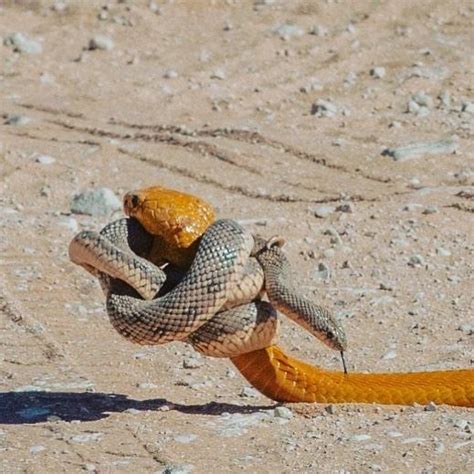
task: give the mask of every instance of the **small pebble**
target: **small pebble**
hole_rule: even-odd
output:
[[[349,439],[352,441],[366,441],[372,438],[370,437],[372,436],[365,434],[361,434],[359,435],[354,435]]]
[[[312,35],[314,35],[319,37],[323,37],[328,35],[328,29],[325,27],[321,25],[316,25],[312,27],[309,32]]]
[[[331,259],[335,257],[335,250],[331,248],[327,249],[326,248],[323,252],[323,256],[328,259]]]
[[[409,100],[408,104],[407,105],[407,112],[414,114],[419,114],[420,112],[421,107],[420,106],[417,102],[413,100]]]
[[[155,2],[154,1],[150,1],[148,8],[154,13],[158,15],[161,14],[161,10],[159,5]]]
[[[174,79],[178,77],[178,73],[175,70],[171,69],[166,71],[165,72],[163,76],[163,77],[169,79]]]
[[[433,108],[433,100],[431,96],[425,92],[424,91],[420,91],[418,92],[412,96],[412,100],[413,100],[421,107]]]
[[[56,159],[48,155],[38,155],[35,160],[36,162],[44,165],[48,165],[53,164],[56,160]]]
[[[319,279],[324,280],[328,280],[330,277],[330,272],[331,274],[329,267],[327,266],[322,262],[318,263],[318,268],[316,272],[315,271],[315,276]]]
[[[39,445],[34,445],[36,446],[32,446],[29,451],[32,454],[37,454],[47,449],[43,446]]]
[[[95,216],[106,215],[122,208],[122,201],[108,188],[101,187],[79,193],[73,196],[70,207],[72,212],[76,214],[83,214]]]
[[[42,53],[42,47],[41,43],[29,38],[21,32],[17,32],[7,36],[4,40],[4,44],[7,46],[12,47],[14,51],[21,53],[34,55]]]
[[[79,229],[79,227],[78,223],[76,219],[72,217],[64,217],[58,222],[58,226],[59,226],[71,232],[72,233],[77,233]]]
[[[325,412],[327,412],[329,414],[334,415],[336,411],[335,406],[331,404],[324,407]]]
[[[295,25],[288,23],[283,24],[273,28],[272,32],[277,35],[282,39],[286,41],[296,37],[300,37],[304,35],[305,31],[301,28]]]
[[[239,395],[240,397],[245,398],[256,398],[260,396],[260,393],[255,389],[251,387],[243,387]]]
[[[439,211],[438,207],[434,206],[427,206],[422,212],[422,214],[427,215],[439,213]]]
[[[114,47],[114,43],[112,39],[107,36],[103,35],[96,35],[90,40],[89,45],[89,50],[112,50]]]
[[[451,97],[448,91],[443,91],[439,96],[440,102],[440,106],[444,108],[450,108],[451,104]]]
[[[466,324],[461,324],[457,329],[468,335],[474,335],[474,324],[464,323]]]
[[[203,359],[196,357],[188,357],[183,360],[183,368],[188,369],[193,369],[201,367],[204,365]]]
[[[339,109],[337,105],[327,100],[322,99],[318,99],[313,105],[312,103],[311,114],[320,117],[333,117],[339,113]]]
[[[392,350],[387,352],[383,355],[382,359],[387,360],[391,360],[397,357],[397,355],[396,351]]]
[[[150,389],[154,389],[158,388],[158,385],[154,384],[155,383],[151,383],[143,382],[145,383],[141,383],[137,384],[137,388],[142,389],[146,389],[146,390]]]
[[[348,213],[353,213],[354,211],[354,207],[352,203],[344,203],[335,208],[337,212]]]
[[[22,115],[11,115],[6,117],[5,123],[6,125],[19,126],[23,126],[29,124],[32,120],[30,117]]]
[[[468,431],[470,428],[470,424],[468,420],[464,419],[457,419],[453,421],[453,426],[460,429],[464,431]]]
[[[315,216],[319,218],[325,218],[327,217],[334,212],[335,208],[330,206],[322,206],[314,208],[313,207],[312,211]]]
[[[184,444],[188,444],[196,440],[199,437],[195,434],[190,433],[186,433],[184,434],[176,435],[174,438],[175,441]]]
[[[443,257],[447,257],[451,256],[451,252],[448,250],[441,247],[437,247],[436,250],[436,254]]]
[[[274,416],[277,418],[281,418],[286,419],[288,420],[293,418],[293,412],[288,408],[283,406],[279,406],[274,409]]]
[[[474,115],[474,102],[463,102],[461,111],[469,114]]]
[[[383,156],[389,156],[393,157],[395,161],[403,161],[425,155],[447,154],[451,154],[456,152],[458,148],[458,142],[451,138],[434,142],[423,142],[413,143],[405,146],[394,148],[386,148],[382,153]]]
[[[224,70],[220,68],[216,69],[216,71],[215,69],[211,75],[211,79],[225,80],[226,78],[226,74]]]
[[[103,433],[95,432],[93,433],[83,433],[76,435],[71,438],[71,442],[80,444],[92,442],[98,442],[102,439],[103,435]]]
[[[430,402],[424,407],[424,411],[431,412],[436,411],[437,407],[437,406],[434,402]]]
[[[414,267],[419,266],[423,266],[425,263],[424,259],[421,255],[417,254],[418,255],[414,255],[409,258],[408,265]]]
[[[370,75],[375,78],[380,79],[384,77],[386,73],[386,71],[384,67],[375,67],[370,70]]]
[[[167,466],[160,472],[163,474],[189,474],[194,470],[194,466],[191,464],[178,464],[174,465]]]

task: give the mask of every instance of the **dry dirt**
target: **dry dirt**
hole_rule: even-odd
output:
[[[472,126],[473,10],[471,1],[353,1],[159,1],[160,12],[154,12],[147,1],[4,1],[0,1],[0,37],[19,32],[42,44],[42,54],[20,54],[0,44],[0,270],[0,471],[42,473],[71,472],[284,472],[473,472],[473,415],[469,409],[441,407],[429,412],[422,407],[292,405],[293,417],[289,420],[273,417],[274,402],[243,388],[248,386],[227,360],[201,358],[196,368],[183,368],[193,349],[177,343],[159,347],[137,347],[118,336],[108,322],[99,285],[86,272],[68,262],[67,246],[76,229],[98,229],[120,213],[104,217],[70,215],[70,199],[75,193],[99,186],[111,187],[119,196],[128,190],[158,183],[199,195],[215,205],[220,215],[236,217],[264,235],[283,234],[300,289],[342,317],[350,340],[349,369],[363,371],[411,371],[473,367],[473,183]],[[293,355],[328,368],[340,369],[340,358],[290,322],[284,322],[280,345]],[[382,154],[385,148],[454,137],[458,152],[421,156],[401,162]],[[312,106],[319,98],[338,105],[333,117],[312,115]],[[420,90],[429,95],[422,113],[406,113],[409,99]],[[111,50],[87,50],[90,39],[100,32],[115,42]],[[284,39],[271,31],[288,22],[302,29]],[[323,263],[330,269],[330,279],[319,279],[318,264]],[[328,216],[317,219],[314,210],[328,205]],[[370,75],[373,67],[385,67],[384,77]],[[9,124],[16,115],[29,123]],[[352,213],[334,209],[349,203]]]

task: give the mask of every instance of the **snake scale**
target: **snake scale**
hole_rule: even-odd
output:
[[[124,203],[125,212],[132,218],[115,221],[104,228],[100,234],[81,232],[70,244],[71,259],[98,277],[107,296],[107,308],[112,324],[124,336],[137,343],[153,344],[176,340],[186,340],[204,354],[230,358],[245,378],[264,394],[277,401],[296,402],[348,402],[405,404],[434,402],[465,406],[474,406],[474,370],[460,370],[414,373],[392,373],[362,374],[325,371],[288,356],[275,344],[278,328],[275,308],[292,318],[332,348],[342,351],[346,345],[344,332],[327,311],[300,296],[290,284],[289,263],[278,245],[253,238],[234,222],[229,220],[215,221],[213,208],[197,197],[164,188],[155,187],[127,194]],[[210,261],[219,263],[209,277],[207,267]],[[271,304],[259,300],[263,289],[267,292]],[[182,280],[175,276],[191,265]],[[169,263],[164,272],[156,266]],[[204,298],[206,308],[198,308]]]

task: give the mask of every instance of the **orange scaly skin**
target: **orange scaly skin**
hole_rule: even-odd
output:
[[[231,359],[243,376],[259,391],[273,400],[284,402],[352,403],[369,403],[411,405],[415,403],[426,404],[431,401],[437,404],[445,404],[469,407],[474,407],[474,370],[459,370],[405,373],[348,373],[329,371],[315,367],[287,355],[278,346],[274,345],[267,348],[250,352]]]
[[[474,369],[407,373],[374,373],[370,374],[327,371],[288,356],[278,346],[274,345],[267,348],[246,353],[230,359],[239,371],[252,385],[269,398],[282,402],[355,403],[370,403],[410,405],[414,403],[425,404],[431,401],[438,404],[474,407]],[[215,212],[209,204],[194,196],[160,187],[154,187],[127,193],[124,202],[124,209],[126,214],[139,220],[146,230],[157,237],[156,252],[153,256],[155,263],[169,261],[181,267],[189,266],[194,256],[200,237],[215,218]]]

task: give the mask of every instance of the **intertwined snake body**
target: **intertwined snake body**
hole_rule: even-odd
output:
[[[405,374],[362,374],[325,371],[289,357],[274,343],[278,326],[273,307],[257,299],[262,287],[259,272],[251,253],[265,271],[265,289],[272,304],[332,347],[341,350],[345,347],[345,334],[328,312],[299,296],[289,283],[289,264],[278,246],[266,246],[253,238],[232,220],[221,220],[212,224],[215,215],[209,205],[193,196],[162,188],[152,188],[130,194],[125,197],[125,211],[140,221],[144,228],[132,219],[123,219],[106,226],[100,235],[86,232],[78,235],[70,245],[71,259],[98,276],[106,292],[108,313],[115,328],[125,337],[142,344],[153,344],[176,340],[186,340],[208,355],[229,357],[244,376],[258,389],[269,397],[279,401],[338,402],[366,402],[406,404],[434,402],[468,406],[474,405],[474,371],[466,370]],[[188,265],[196,253],[196,257],[183,280],[173,289],[159,298],[146,301],[141,298],[151,298],[170,279],[147,259],[160,263],[168,261],[182,268]]]

